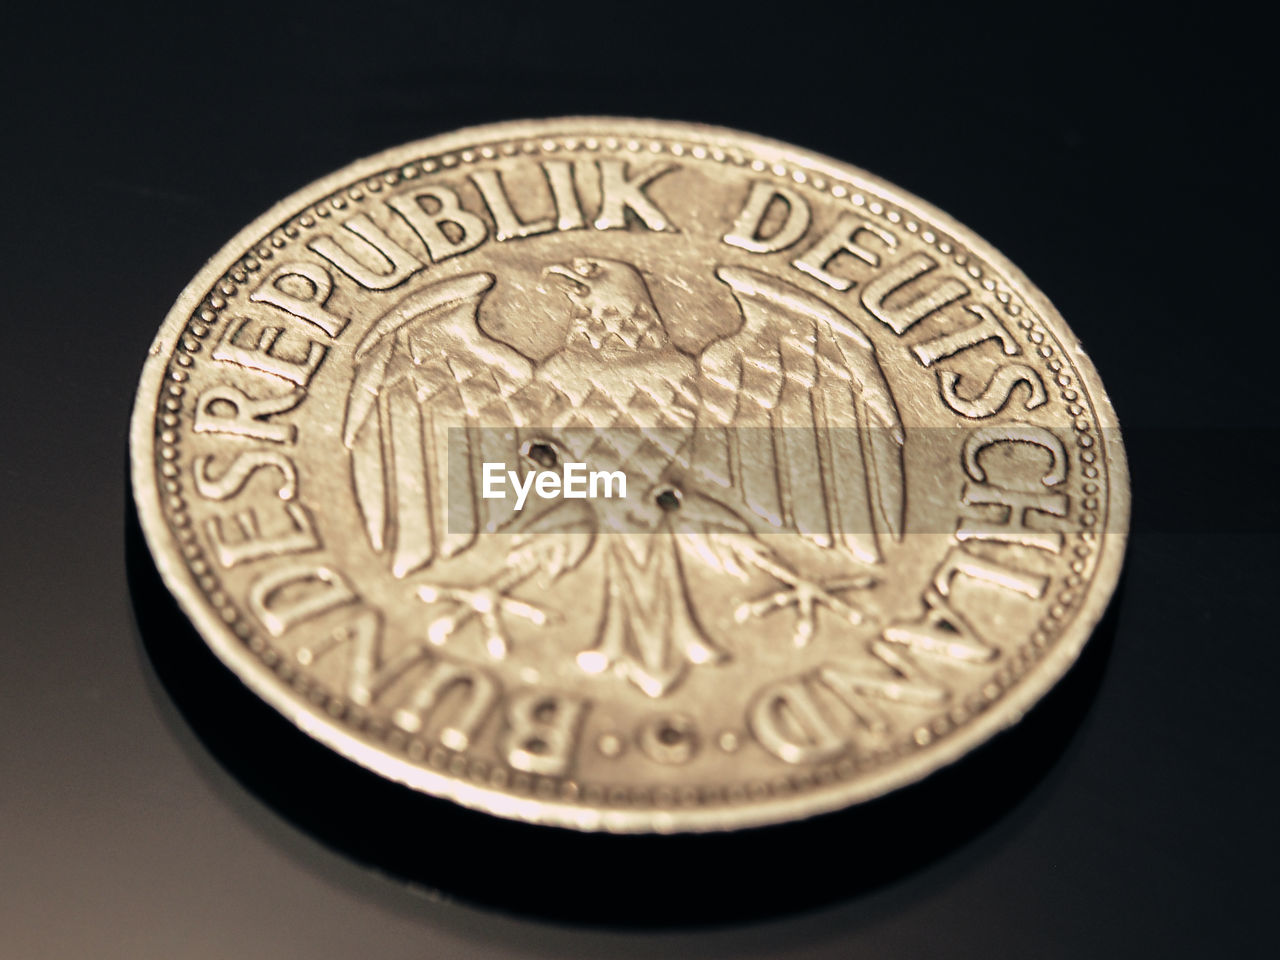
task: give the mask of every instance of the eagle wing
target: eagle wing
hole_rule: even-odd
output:
[[[406,296],[380,318],[356,349],[354,376],[346,406],[342,440],[349,453],[354,490],[370,546],[389,557],[394,576],[403,577],[439,558],[457,555],[471,545],[479,532],[497,529],[511,518],[500,510],[505,501],[478,498],[481,462],[514,462],[513,395],[529,382],[533,367],[524,355],[486,335],[478,325],[478,308],[495,280],[489,273],[476,273],[440,281]]]
[[[901,538],[905,498],[902,421],[870,340],[851,320],[822,300],[786,282],[748,268],[720,266],[715,275],[732,290],[745,322],[738,332],[705,348],[700,359],[697,469],[704,476],[733,491],[732,498],[765,524],[758,529],[797,532],[820,546],[842,550],[863,563],[881,562],[880,537]]]

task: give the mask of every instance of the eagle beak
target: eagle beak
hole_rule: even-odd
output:
[[[553,264],[546,267],[542,272],[544,277],[558,277],[567,284],[570,293],[580,296],[589,293],[590,288],[582,282],[580,276],[569,267],[562,264]]]

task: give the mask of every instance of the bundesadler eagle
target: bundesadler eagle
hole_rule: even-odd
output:
[[[472,621],[480,622],[491,657],[507,655],[506,614],[545,623],[541,609],[512,592],[539,569],[556,579],[570,576],[588,556],[600,555],[606,575],[598,631],[577,662],[587,672],[615,671],[653,698],[669,692],[694,665],[726,660],[728,650],[703,627],[685,576],[693,564],[742,580],[759,570],[777,582],[774,591],[735,610],[739,621],[795,606],[795,643],[806,644],[816,628],[818,607],[854,624],[862,613],[837,593],[874,585],[884,538],[901,538],[904,512],[903,425],[870,339],[827,301],[749,267],[721,266],[714,273],[737,301],[742,320],[738,330],[692,354],[673,344],[642,272],[630,263],[593,256],[547,265],[543,277],[562,287],[569,320],[564,346],[538,362],[481,330],[478,311],[496,279],[487,272],[458,276],[411,293],[382,316],[359,344],[343,434],[367,539],[402,579],[469,550],[483,532],[515,533],[504,566],[481,586],[416,585],[419,597],[450,611],[431,622],[428,638],[441,645]],[[561,500],[522,514],[477,496],[481,462],[515,460],[529,469],[580,460],[591,470],[625,470],[633,492],[623,507],[596,500]],[[771,532],[793,532],[812,550],[833,551],[848,561],[849,577],[821,583],[805,577],[768,542]]]

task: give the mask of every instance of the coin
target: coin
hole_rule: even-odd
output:
[[[357,162],[282,201],[227,243],[177,299],[146,360],[130,429],[133,485],[142,528],[163,579],[210,648],[255,692],[310,736],[380,775],[494,815],[585,830],[659,832],[724,830],[801,818],[878,797],[953,762],[1023,716],[1076,661],[1116,585],[1127,533],[1129,490],[1116,417],[1090,362],[1051,303],[997,251],[935,208],[855,167],[745,133],[689,124],[602,117],[491,124],[409,144]]]

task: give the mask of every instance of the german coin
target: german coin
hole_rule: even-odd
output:
[[[576,117],[482,126],[407,145],[352,164],[278,204],[229,242],[182,293],[150,349],[130,430],[134,498],[158,570],[205,642],[252,690],[313,738],[384,777],[495,815],[583,830],[653,832],[724,830],[801,818],[880,796],[954,761],[1024,715],[1076,661],[1118,581],[1128,522],[1129,484],[1115,416],[1090,361],[1049,301],[997,251],[940,211],[861,170],[793,147],[725,129],[655,121]]]

